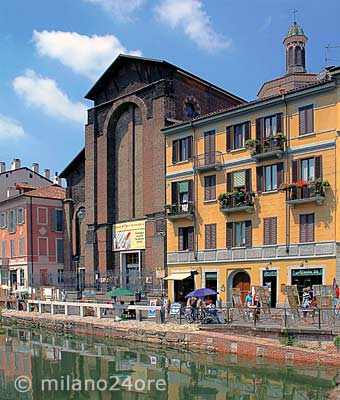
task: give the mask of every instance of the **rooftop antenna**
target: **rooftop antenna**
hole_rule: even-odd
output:
[[[337,45],[331,46],[329,42],[327,46],[325,46],[325,68],[327,67],[328,61],[339,62],[340,62],[340,60],[338,59],[332,59],[328,57],[330,49],[335,49],[340,48],[340,45]]]
[[[296,14],[298,11],[294,8],[292,12],[293,16],[293,22],[296,23]]]

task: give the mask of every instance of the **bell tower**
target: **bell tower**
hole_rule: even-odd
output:
[[[285,47],[286,51],[286,71],[285,75],[288,75],[298,73],[306,73],[305,48],[308,39],[301,26],[295,20],[288,31],[283,43]]]

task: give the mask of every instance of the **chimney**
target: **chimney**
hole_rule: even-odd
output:
[[[32,169],[34,172],[39,174],[39,164],[37,163],[33,163],[32,165]]]
[[[44,177],[50,180],[50,169],[45,169],[44,172]]]
[[[21,160],[19,159],[13,159],[12,163],[11,164],[11,170],[15,170],[21,168]]]
[[[58,175],[58,173],[56,170],[53,180],[53,184],[58,185],[62,186],[61,185],[61,179]]]
[[[4,162],[0,162],[0,173],[2,173],[6,172],[6,163]]]

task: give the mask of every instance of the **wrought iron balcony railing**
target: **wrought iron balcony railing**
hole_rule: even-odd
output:
[[[323,203],[325,196],[325,191],[323,186],[310,185],[306,185],[301,187],[297,186],[290,187],[288,190],[287,203],[292,204],[301,204],[311,202],[315,202],[320,205]]]
[[[219,201],[221,211],[227,213],[242,211],[249,212],[249,213],[254,211],[254,193],[249,191],[248,192],[244,191],[236,191],[232,193],[225,193],[220,195],[218,199]]]
[[[266,138],[259,142],[255,140],[250,140],[247,147],[251,148],[252,152],[251,156],[257,160],[267,159],[272,158],[282,158],[283,152],[284,154],[285,148],[286,138],[283,136],[275,137]]]
[[[194,157],[194,168],[198,171],[218,170],[222,168],[223,160],[223,155],[221,152],[213,151],[211,152],[205,152],[204,154],[200,155]]]
[[[169,220],[182,219],[193,219],[194,213],[194,204],[192,203],[185,203],[181,204],[176,204],[166,205],[165,208],[166,212],[166,216]]]

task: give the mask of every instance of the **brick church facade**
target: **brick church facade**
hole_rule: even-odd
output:
[[[88,121],[85,128],[85,147],[65,169],[60,176],[67,180],[67,193],[65,203],[66,234],[65,247],[65,285],[70,289],[105,291],[112,286],[124,286],[136,291],[159,290],[161,283],[160,276],[164,275],[166,250],[166,233],[164,209],[166,188],[165,173],[165,141],[160,129],[176,122],[185,121],[210,112],[235,106],[244,103],[242,99],[199,78],[165,61],[120,55],[99,79],[85,97],[95,103],[88,111]]]

